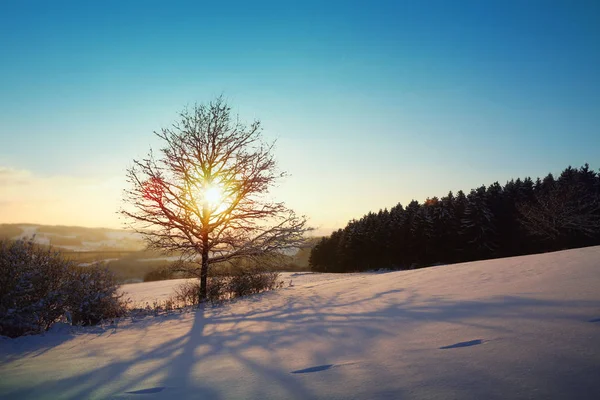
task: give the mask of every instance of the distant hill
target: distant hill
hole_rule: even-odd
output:
[[[103,228],[91,228],[72,226],[56,226],[22,223],[24,224],[0,224],[0,239],[4,238],[13,239],[30,237],[35,236],[35,242],[44,245],[50,245],[59,250],[78,251],[139,251],[144,249],[145,245],[140,235],[134,232],[124,230]]]
[[[41,245],[50,245],[54,249],[59,251],[67,258],[74,261],[78,265],[84,267],[98,263],[103,264],[113,271],[120,282],[140,282],[148,272],[168,265],[172,258],[155,251],[146,250],[145,242],[139,234],[125,230],[102,228],[90,228],[74,226],[55,226],[21,223],[23,224],[0,224],[0,239],[14,239],[34,237],[34,241]]]
[[[98,263],[104,264],[113,271],[120,282],[138,282],[143,280],[145,275],[152,271],[165,267],[179,258],[176,254],[166,255],[154,250],[147,250],[145,243],[139,234],[125,230],[102,228],[91,228],[72,226],[55,226],[21,223],[23,224],[0,224],[0,239],[14,239],[34,237],[35,242],[41,245],[50,245],[80,266],[84,267]],[[288,255],[290,259],[280,267],[290,271],[308,270],[308,258],[310,254],[310,248],[306,248]],[[311,244],[317,243],[315,238]]]

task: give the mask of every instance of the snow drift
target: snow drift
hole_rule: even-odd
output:
[[[110,326],[76,330],[58,328],[42,336],[0,340],[0,398],[136,398],[163,399],[180,398],[223,399],[239,398],[334,399],[461,398],[465,399],[548,398],[600,399],[600,246],[546,254],[450,265],[411,271],[369,274],[333,275],[310,274],[293,278],[293,287],[237,301],[226,306],[167,316],[123,321]],[[137,286],[145,299],[151,293],[140,284],[123,288],[133,292]]]

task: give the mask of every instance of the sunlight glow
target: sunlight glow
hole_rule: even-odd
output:
[[[216,186],[210,186],[204,193],[204,197],[205,199],[211,207],[219,206],[223,201],[223,192],[220,187]]]
[[[196,200],[200,206],[204,205],[208,206],[209,212],[211,216],[216,217],[226,210],[231,203],[229,197],[226,187],[222,183],[214,181],[203,188],[199,193],[200,197]]]

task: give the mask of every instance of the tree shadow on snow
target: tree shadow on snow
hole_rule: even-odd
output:
[[[194,313],[189,332],[157,343],[144,342],[144,335],[154,327],[152,323],[136,324],[123,328],[129,333],[139,331],[138,349],[133,357],[118,356],[104,364],[75,375],[25,387],[14,387],[7,393],[9,398],[35,398],[44,393],[59,393],[67,398],[82,398],[99,397],[122,398],[150,394],[155,398],[193,397],[219,400],[228,396],[220,390],[233,369],[252,376],[244,382],[244,398],[278,397],[308,399],[327,396],[318,392],[308,379],[315,372],[329,373],[336,362],[348,357],[369,360],[370,350],[378,341],[404,335],[431,322],[443,322],[471,328],[488,329],[495,332],[506,330],[506,320],[513,321],[511,327],[521,321],[544,320],[581,320],[577,310],[599,306],[598,302],[556,301],[516,296],[495,297],[478,301],[451,301],[440,298],[421,299],[417,293],[401,289],[377,293],[367,299],[343,292],[325,293],[300,287],[309,294],[295,296],[296,291],[282,291],[242,300],[216,308],[199,309]],[[298,343],[304,343],[301,361],[278,357]],[[432,349],[449,349],[479,345],[484,339],[477,339]],[[488,382],[499,379],[473,367],[469,379],[480,377]],[[379,371],[388,375],[377,378],[397,381],[401,371]],[[390,394],[382,390],[379,396],[402,397],[401,388]],[[324,347],[311,347],[312,341],[329,344]],[[21,358],[31,357],[31,353],[20,353]],[[185,316],[166,317],[174,321]],[[361,372],[367,377],[370,372],[368,368]],[[52,357],[51,348],[43,356]],[[371,393],[370,398],[376,398],[379,393]],[[225,385],[235,385],[239,382],[229,382]],[[309,364],[296,365],[303,360]],[[89,357],[95,355],[90,348]]]

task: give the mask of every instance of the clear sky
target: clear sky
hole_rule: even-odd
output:
[[[126,167],[158,144],[152,132],[170,124],[186,104],[209,101],[222,92],[243,119],[261,118],[268,138],[279,140],[275,153],[281,167],[291,174],[274,193],[323,231],[345,226],[348,220],[378,209],[463,189],[524,176],[536,177],[588,162],[594,170],[600,168],[600,1],[511,1],[285,1],[267,2],[169,1],[4,1],[0,2],[0,222],[25,222],[90,226],[121,227],[118,215]]]

